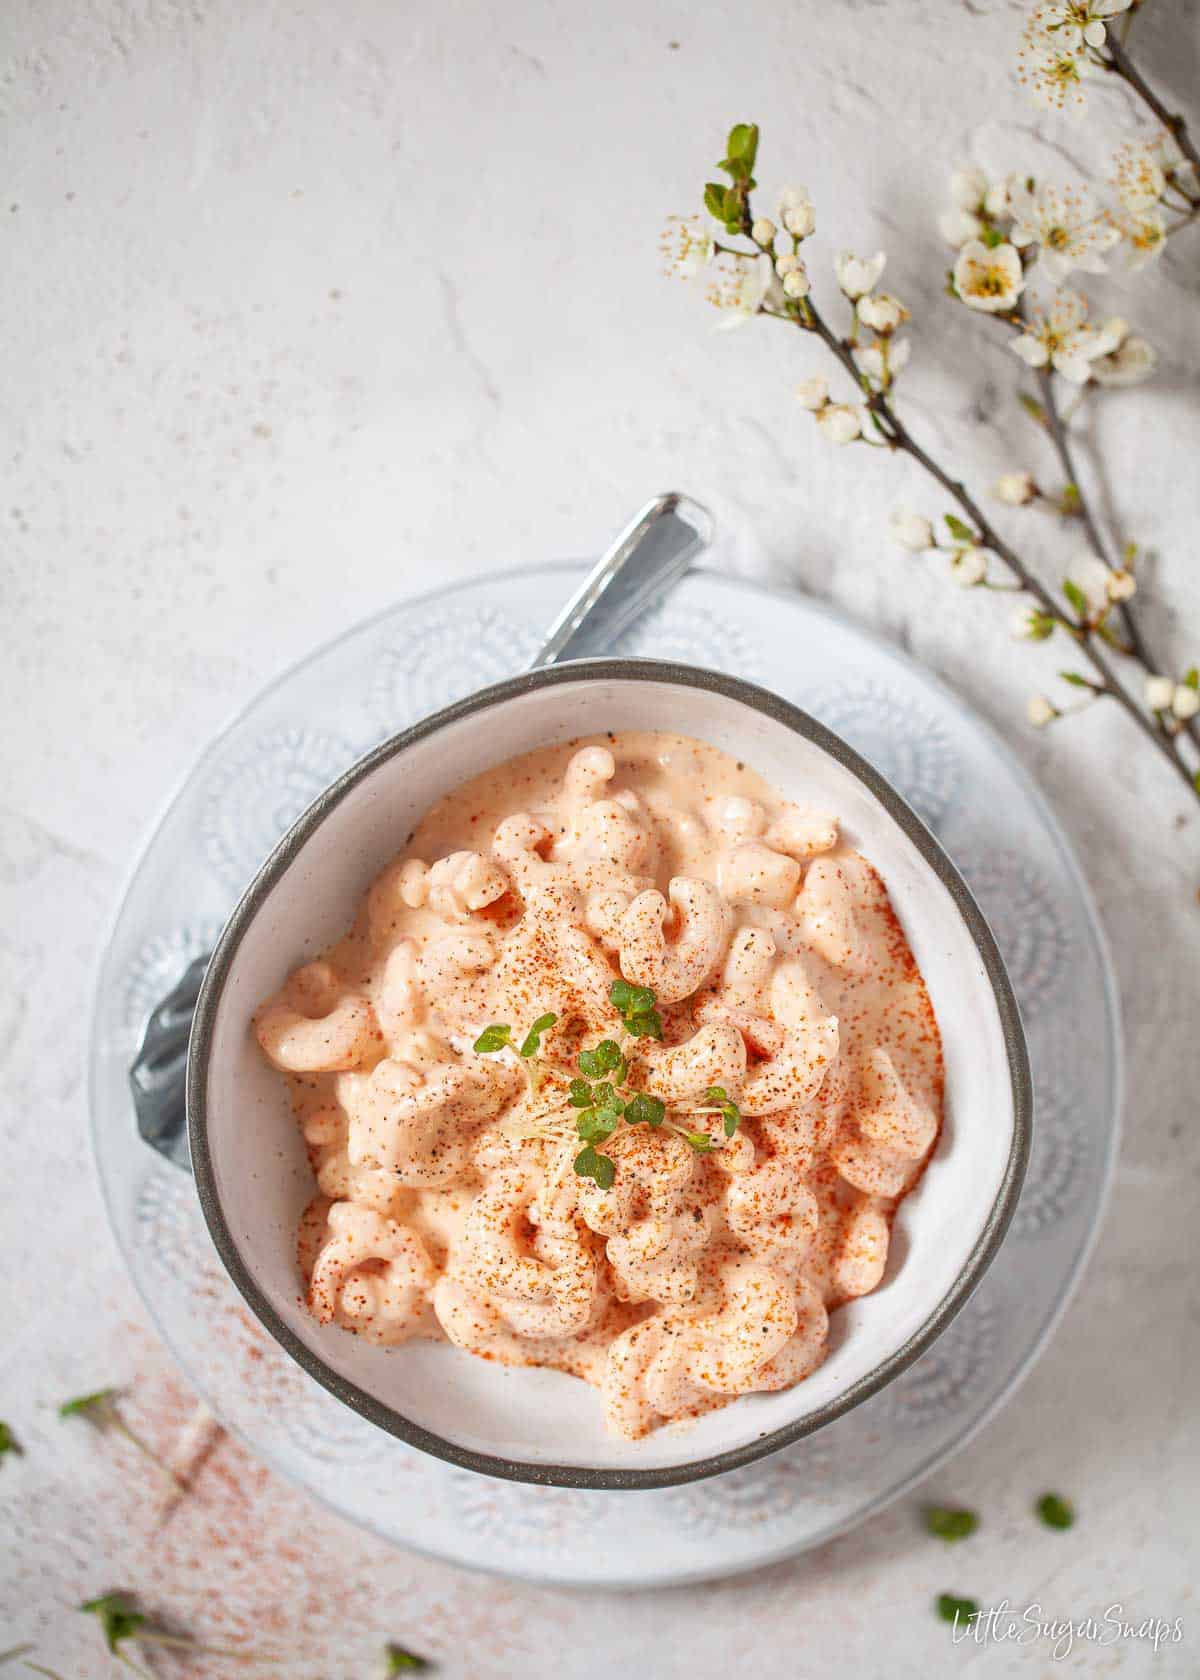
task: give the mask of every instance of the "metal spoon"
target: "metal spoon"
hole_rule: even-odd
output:
[[[648,503],[619,535],[554,621],[529,670],[607,652],[619,636],[671,589],[698,555],[712,543],[713,521],[707,510],[679,493],[667,493]],[[197,957],[150,1014],[129,1075],[139,1134],[144,1141],[177,1166],[190,1171],[186,1125],[185,1082],[188,1041],[197,997],[211,953]]]

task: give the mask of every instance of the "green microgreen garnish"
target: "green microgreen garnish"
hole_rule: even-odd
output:
[[[82,1395],[62,1403],[59,1408],[59,1417],[63,1419],[82,1417],[103,1433],[111,1431],[123,1437],[154,1465],[159,1472],[170,1481],[179,1493],[188,1493],[188,1482],[160,1457],[148,1443],[127,1423],[118,1406],[119,1391],[114,1386]]]
[[[974,1511],[963,1508],[929,1506],[924,1511],[924,1522],[927,1532],[947,1542],[954,1542],[967,1538],[975,1532],[979,1525],[979,1517]]]
[[[1073,1526],[1075,1519],[1074,1507],[1060,1495],[1053,1493],[1046,1493],[1038,1500],[1035,1509],[1039,1518],[1046,1526],[1063,1531]]]
[[[0,1422],[0,1458],[9,1453],[19,1457],[23,1450],[16,1436],[9,1425],[4,1422]]]
[[[713,1086],[708,1088],[704,1094],[704,1102],[713,1106],[707,1111],[718,1113],[723,1117],[723,1125],[726,1138],[732,1138],[738,1130],[741,1118],[740,1108],[728,1095],[723,1087]],[[707,1110],[697,1110],[702,1113]]]
[[[974,1599],[942,1593],[936,1600],[937,1613],[942,1619],[955,1625],[968,1623],[972,1617],[978,1615],[979,1605]]]
[[[611,986],[609,995],[610,1001],[620,1016],[626,1031],[631,1037],[638,1038],[646,1037],[658,1040],[662,1040],[662,1022],[656,1007],[656,997],[653,989],[646,987],[635,987],[623,979],[617,979]]]
[[[589,1144],[576,1157],[573,1164],[575,1173],[581,1177],[591,1178],[604,1191],[611,1189],[615,1180],[615,1164],[609,1156],[600,1153]]]
[[[617,1043],[610,1039],[604,1039],[592,1049],[581,1051],[577,1059],[580,1072],[589,1079],[597,1079],[611,1073],[618,1084],[624,1081],[627,1070],[627,1063]]]
[[[474,1044],[474,1052],[478,1054],[488,1054],[497,1052],[511,1044],[512,1030],[508,1024],[495,1024],[486,1027]]]
[[[712,1151],[714,1147],[712,1139],[708,1133],[702,1132],[695,1132],[678,1129],[678,1135],[682,1136],[697,1153],[707,1153]]]
[[[545,1013],[533,1023],[519,1049],[518,1055],[529,1060],[539,1054],[542,1035],[556,1024],[558,1017],[553,1013]]]
[[[646,1124],[654,1130],[662,1125],[666,1115],[666,1106],[660,1098],[644,1093],[637,1093],[626,1102],[624,1117],[627,1123],[631,1125]]]
[[[398,1644],[390,1643],[385,1649],[384,1655],[385,1661],[384,1680],[391,1680],[402,1673],[423,1672],[431,1670],[433,1666],[430,1660],[413,1652]]]

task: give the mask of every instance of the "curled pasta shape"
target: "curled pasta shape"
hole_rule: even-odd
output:
[[[719,887],[726,899],[732,902],[761,904],[780,909],[789,906],[795,897],[800,879],[800,864],[793,858],[758,840],[747,840],[726,850],[718,866]]]
[[[620,967],[627,981],[654,988],[661,1003],[680,1001],[702,986],[722,959],[728,934],[728,910],[718,890],[709,882],[679,875],[669,882],[668,895],[681,924],[678,938],[668,943],[665,928],[669,906],[661,893],[653,890],[638,894],[621,920]]]
[[[633,896],[630,892],[611,887],[594,890],[588,894],[584,915],[584,924],[605,950],[615,954],[619,949],[621,937],[621,922]]]
[[[254,1032],[264,1053],[275,1066],[289,1072],[329,1072],[355,1068],[382,1048],[382,1038],[370,1001],[356,993],[345,991],[330,964],[315,961],[293,974],[279,993],[260,1008],[254,1018]]]
[[[600,746],[583,748],[570,759],[564,779],[563,804],[568,826],[568,850],[611,862],[633,872],[645,866],[649,848],[649,839],[637,797],[631,791],[604,798],[605,791],[616,770],[612,754]]]
[[[519,1365],[538,1362],[536,1345],[511,1330],[494,1303],[478,1294],[459,1278],[444,1272],[434,1287],[432,1301],[437,1319],[448,1340],[458,1348],[508,1364]]]
[[[611,1344],[602,1386],[609,1428],[627,1438],[638,1438],[661,1417],[672,1417],[696,1408],[712,1395],[731,1396],[780,1387],[796,1379],[791,1373],[806,1364],[810,1371],[823,1353],[828,1324],[819,1297],[808,1280],[794,1281],[756,1259],[739,1256],[727,1259],[717,1268],[713,1303],[705,1310],[668,1312],[631,1328]]]
[[[429,871],[427,904],[430,910],[450,921],[466,921],[475,913],[495,902],[509,890],[509,879],[495,861],[475,851],[463,850],[452,854],[436,862]]]
[[[416,974],[418,986],[436,993],[437,1013],[449,1028],[463,1030],[478,1023],[480,1011],[478,976],[494,964],[496,957],[495,948],[488,934],[463,931],[452,933],[425,946],[416,964]]]
[[[339,1082],[338,1095],[349,1116],[348,1151],[350,1163],[386,1169],[397,1175],[400,1183],[421,1188],[451,1184],[468,1166],[476,1126],[495,1115],[521,1084],[521,1073],[503,1058],[480,1056],[423,1070],[389,1058],[381,1061],[369,1076],[346,1076]]]
[[[771,1008],[778,1034],[772,1054],[748,1074],[741,1101],[742,1110],[755,1116],[774,1113],[786,1107],[804,1107],[815,1100],[839,1052],[839,1028],[837,1018],[827,1013],[802,964],[791,961],[780,964],[772,975],[770,987]]]
[[[726,1217],[730,1227],[750,1253],[768,1260],[782,1258],[791,1263],[801,1261],[808,1253],[818,1229],[819,1211],[816,1197],[796,1171],[794,1160],[782,1152],[757,1162],[751,1170],[732,1177],[725,1198]]]
[[[592,1318],[596,1301],[598,1275],[595,1257],[571,1220],[549,1220],[537,1205],[539,1185],[536,1176],[516,1165],[494,1173],[470,1207],[453,1268],[469,1280],[473,1292],[483,1297],[518,1336],[537,1339],[574,1335],[584,1329]],[[529,1224],[540,1226],[531,1245],[526,1233]]]
[[[839,842],[839,829],[837,820],[829,815],[787,805],[767,828],[765,837],[768,844],[798,859],[802,860],[833,849]]]
[[[830,1269],[830,1280],[836,1298],[854,1298],[872,1292],[881,1281],[886,1267],[890,1238],[889,1222],[883,1211],[871,1201],[865,1200],[855,1206],[841,1223]]]
[[[520,812],[504,820],[495,831],[492,843],[493,853],[506,868],[525,897],[535,885],[554,876],[556,872],[544,855],[553,838],[547,826],[529,813]]]
[[[867,1195],[893,1197],[904,1193],[915,1179],[937,1136],[938,1122],[932,1110],[913,1095],[903,1083],[886,1048],[874,1046],[861,1067],[854,1111],[837,1142],[832,1158],[841,1177]]]
[[[723,836],[736,844],[762,835],[766,827],[766,814],[761,804],[743,797],[732,797],[725,802],[718,816],[718,827]]]
[[[794,908],[804,937],[816,952],[835,967],[849,967],[864,947],[857,930],[852,890],[842,870],[833,859],[819,858],[809,866]]]
[[[419,974],[417,947],[412,940],[401,940],[388,954],[375,1003],[376,1016],[385,1036],[390,1040],[417,1027],[424,1015],[424,996]]]
[[[741,1034],[730,1022],[712,1022],[701,1027],[690,1039],[679,1045],[644,1047],[641,1053],[647,1091],[669,1102],[677,1102],[700,1096],[711,1085],[723,1086],[732,1096],[742,1085],[746,1071],[746,1050]]]
[[[428,1331],[432,1324],[427,1301],[436,1279],[435,1268],[418,1234],[410,1228],[371,1209],[341,1200],[328,1209],[328,1236],[316,1259],[309,1290],[310,1308],[320,1323],[338,1322],[374,1342],[392,1345]]]
[[[695,1298],[698,1279],[697,1258],[712,1236],[712,1215],[693,1188],[697,1157],[683,1139],[644,1128],[626,1129],[610,1147],[619,1167],[613,1191],[604,1194],[591,1180],[580,1180],[578,1193],[581,1215],[592,1230],[607,1238],[606,1253],[613,1270],[618,1299],[683,1304]]]

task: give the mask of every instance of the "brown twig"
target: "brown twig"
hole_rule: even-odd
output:
[[[1181,152],[1200,174],[1200,153],[1189,132],[1187,122],[1180,113],[1171,113],[1150,87],[1133,63],[1125,46],[1109,28],[1106,41],[1107,58],[1102,56],[1100,61],[1112,72],[1118,74],[1138,95],[1174,138]]]

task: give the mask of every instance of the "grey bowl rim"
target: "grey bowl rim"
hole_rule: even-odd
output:
[[[514,1482],[602,1491],[638,1491],[682,1485],[743,1467],[811,1435],[880,1391],[925,1352],[961,1311],[997,1254],[1016,1209],[1029,1158],[1033,1120],[1032,1081],[1028,1050],[1017,1002],[995,938],[968,887],[931,831],[882,775],[841,738],[801,708],[748,680],[680,662],[630,657],[601,657],[565,662],[528,671],[481,689],[380,742],[324,789],[275,846],[235,906],[216,945],[198,996],[188,1051],[186,1086],[187,1126],[192,1169],[205,1222],[221,1260],[242,1297],[276,1342],[313,1378],[357,1415],[407,1444],[459,1468]],[[981,959],[997,1006],[1009,1067],[1014,1129],[1005,1171],[986,1221],[953,1284],[904,1344],[837,1397],[806,1416],[734,1448],[680,1465],[629,1470],[533,1462],[473,1451],[424,1428],[342,1376],[298,1338],[271,1306],[239,1252],[222,1211],[207,1134],[207,1084],[215,1020],[226,982],[247,929],[275,887],[321,824],[353,789],[382,764],[452,723],[542,688],[583,681],[651,681],[707,691],[744,704],[817,746],[854,775],[902,830],[950,894]]]

